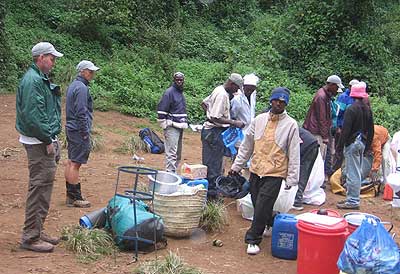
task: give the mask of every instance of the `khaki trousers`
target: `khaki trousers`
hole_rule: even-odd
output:
[[[60,148],[58,141],[53,143],[56,150],[55,154],[48,155],[45,144],[28,145],[24,144],[27,153],[29,173],[29,182],[25,213],[25,219],[22,237],[22,243],[31,243],[37,241],[40,237],[43,226],[49,210],[51,197],[56,171],[56,159],[59,160]]]

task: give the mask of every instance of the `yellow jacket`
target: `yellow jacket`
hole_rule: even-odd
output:
[[[300,161],[300,144],[299,131],[297,122],[284,111],[282,114],[275,115],[270,112],[258,115],[251,124],[239,149],[238,154],[232,167],[232,170],[239,172],[251,157],[250,171],[261,177],[269,176],[276,177],[280,177],[286,179],[286,184],[292,186],[297,185],[299,177]]]

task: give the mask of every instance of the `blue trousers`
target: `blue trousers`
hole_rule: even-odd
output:
[[[362,138],[357,137],[353,143],[349,145],[344,148],[344,153],[346,168],[346,175],[347,195],[346,199],[348,203],[352,204],[359,205],[360,201],[360,191],[362,178],[363,155],[365,148],[365,146],[361,139]]]

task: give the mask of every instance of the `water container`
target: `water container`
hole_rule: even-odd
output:
[[[202,184],[206,190],[207,188],[208,190],[208,180],[206,179],[199,179],[193,180],[182,178],[182,183],[187,184],[189,186],[196,186]]]
[[[344,217],[348,223],[348,230],[350,234],[352,233],[360,226],[364,219],[367,219],[370,223],[375,225],[378,223],[380,223],[384,225],[389,225],[390,227],[388,230],[390,233],[393,228],[393,224],[390,222],[382,222],[380,218],[374,215],[366,213],[358,212],[349,212],[344,215]]]
[[[293,260],[297,259],[297,249],[298,235],[298,231],[296,226],[297,222],[295,215],[289,214],[278,214],[275,218],[272,233],[271,247],[272,249],[272,255],[279,258]]]
[[[298,230],[298,245],[297,268],[297,274],[335,274],[339,273],[337,262],[340,254],[343,249],[348,233],[347,227],[348,223],[344,218],[340,218],[310,213],[306,213],[297,216],[298,220],[297,226]]]

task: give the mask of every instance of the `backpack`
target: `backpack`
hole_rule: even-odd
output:
[[[163,142],[155,132],[148,128],[143,128],[145,129],[140,130],[139,135],[142,140],[146,143],[150,150],[152,154],[160,154],[164,152],[165,151],[165,147]]]
[[[150,241],[156,241],[156,245],[145,241],[138,241],[138,250],[144,252],[150,252],[154,250],[154,248],[160,248],[164,243],[166,246],[166,240],[164,236],[164,224],[160,216],[153,214],[145,203],[138,199],[133,202],[131,198],[117,194],[109,201],[106,212],[106,228],[111,230],[113,236],[118,247],[123,250],[135,250],[135,237]],[[136,204],[136,211],[134,211],[134,203]]]

